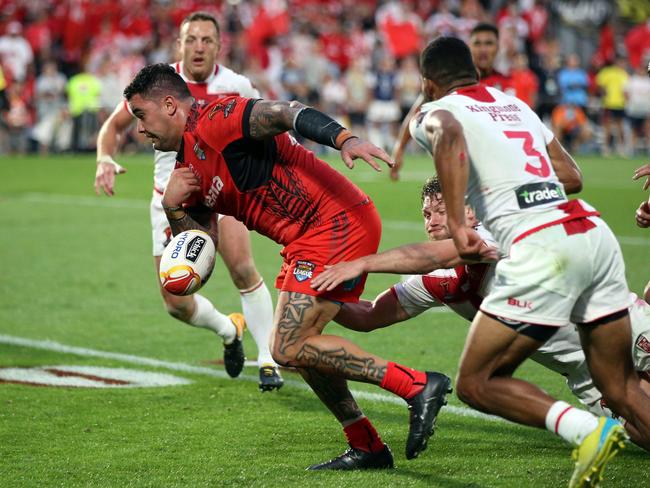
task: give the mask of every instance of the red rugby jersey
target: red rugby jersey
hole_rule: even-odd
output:
[[[250,138],[248,123],[251,109],[257,100],[233,96],[223,98],[210,104],[198,114],[191,116],[178,154],[176,167],[189,167],[200,179],[201,190],[188,199],[186,206],[203,205],[218,213],[233,216],[244,223],[250,230],[254,230],[283,245],[292,242],[309,230],[336,216],[345,210],[369,201],[368,197],[349,180],[302,146],[286,132],[261,142]]]

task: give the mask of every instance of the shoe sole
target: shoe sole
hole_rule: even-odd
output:
[[[594,488],[598,486],[602,480],[602,474],[607,463],[621,450],[625,448],[625,444],[629,439],[628,435],[621,426],[614,427],[615,431],[608,436],[604,446],[588,468],[583,473],[576,484],[570,484],[568,488]]]
[[[281,383],[268,385],[270,384],[259,384],[259,391],[263,393],[269,391],[277,390],[281,389],[284,384],[283,382]]]

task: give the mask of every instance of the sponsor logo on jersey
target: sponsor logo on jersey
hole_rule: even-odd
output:
[[[209,207],[214,207],[218,196],[224,185],[222,181],[218,175],[212,178],[212,182],[210,188],[206,197],[206,205]]]
[[[556,201],[561,201],[566,198],[564,192],[563,187],[559,184],[552,182],[544,182],[540,183],[534,183],[520,186],[515,191],[519,207],[523,209],[542,205]]]
[[[205,160],[206,158],[205,152],[202,150],[197,142],[194,146],[193,149],[199,160]]]
[[[202,250],[206,243],[206,239],[199,236],[196,236],[189,242],[187,247],[186,254],[186,259],[194,263],[195,263]]]
[[[302,282],[312,278],[314,269],[315,269],[316,265],[308,261],[298,260],[295,267],[293,271],[293,275],[298,282]]]
[[[231,101],[226,104],[218,103],[214,105],[208,114],[208,120],[212,120],[213,118],[218,112],[223,111],[224,119],[228,117],[231,114],[235,107],[237,102],[236,99],[232,99]]]
[[[650,341],[643,335],[641,335],[637,338],[636,343],[636,347],[644,351],[645,352],[650,354]]]

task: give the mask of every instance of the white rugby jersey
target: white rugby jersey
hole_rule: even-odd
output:
[[[418,115],[410,121],[410,130],[413,138],[431,154],[432,148],[424,129],[426,118],[439,109],[450,111],[463,127],[469,153],[470,171],[466,198],[480,220],[495,237],[501,250],[507,253],[513,240],[524,232],[555,221],[566,219],[568,214],[593,211],[592,207],[570,206],[567,210],[558,207],[567,201],[564,189],[553,169],[546,147],[554,137],[552,133],[525,103],[496,89],[481,84],[459,89],[436,101],[427,103],[422,106]]]
[[[237,73],[222,65],[217,64],[213,73],[203,82],[191,81],[184,75],[181,62],[171,64],[187,84],[190,91],[199,106],[204,106],[220,97],[236,95],[252,98],[259,98],[260,94],[247,77]],[[176,152],[164,152],[156,150],[154,156],[154,188],[158,193],[163,193],[176,162]],[[125,100],[125,106],[129,109]]]

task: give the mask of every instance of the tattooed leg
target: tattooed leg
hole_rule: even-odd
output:
[[[303,378],[309,385],[319,398],[335,416],[339,422],[343,424],[361,417],[363,414],[348,388],[347,381],[343,378],[337,378],[322,374],[316,370],[312,369],[299,368],[298,370]]]
[[[340,337],[331,335],[321,335],[323,328],[338,313],[340,306],[332,302],[296,292],[281,292],[276,315],[276,325],[273,349],[274,359],[280,364],[302,368],[314,369],[323,374],[357,381],[380,384],[386,372],[387,361],[363,350],[352,342]]]

